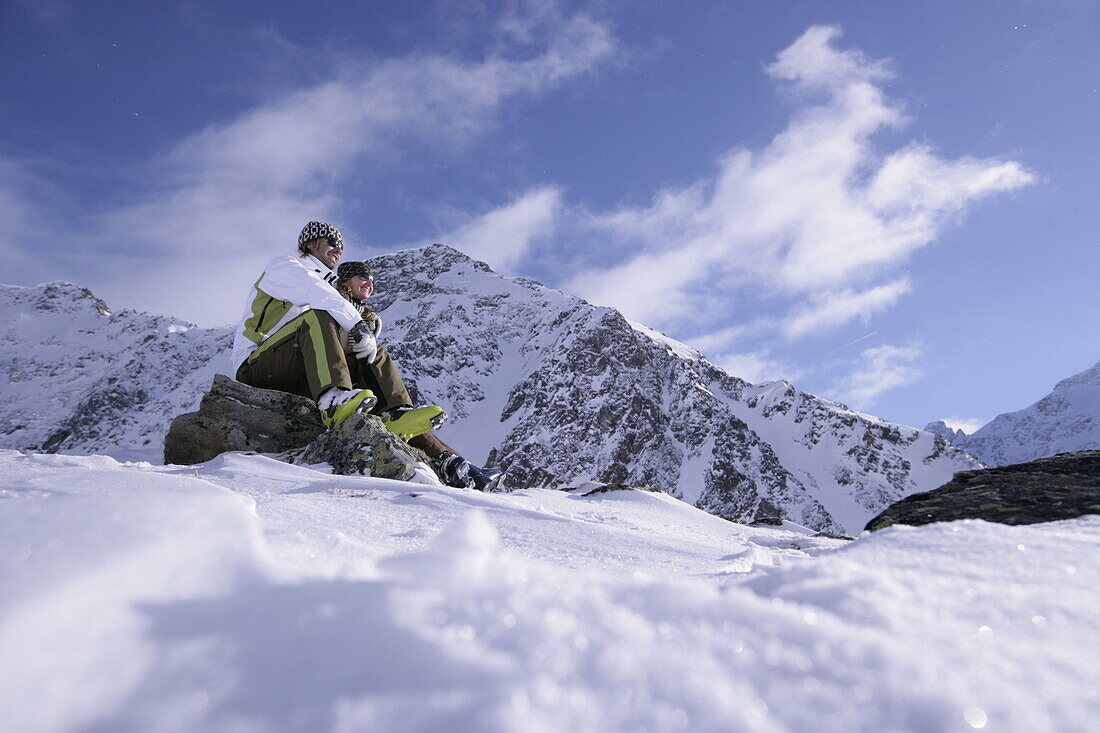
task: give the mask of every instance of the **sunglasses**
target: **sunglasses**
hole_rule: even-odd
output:
[[[341,242],[337,241],[335,237],[331,236],[327,238],[327,244],[329,248],[338,249],[343,250],[343,245]]]

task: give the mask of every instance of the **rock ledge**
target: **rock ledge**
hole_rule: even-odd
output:
[[[164,460],[166,464],[193,464],[207,461],[226,451],[247,451],[277,453],[305,446],[326,430],[315,405],[310,399],[275,390],[254,388],[219,374],[214,377],[210,390],[203,397],[198,411],[177,416],[172,422],[165,438]]]
[[[1087,514],[1100,514],[1100,451],[1091,450],[1064,454],[1029,462],[980,470],[959,472],[946,484],[935,490],[911,495],[894,504],[869,522],[865,529],[872,531],[898,524],[918,525],[963,519],[978,519],[1012,525],[1030,524],[1075,518]]]

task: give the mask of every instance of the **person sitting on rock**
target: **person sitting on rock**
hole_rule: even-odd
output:
[[[501,478],[500,472],[487,471],[472,464],[430,431],[445,418],[442,408],[435,406],[415,408],[399,373],[385,347],[377,342],[382,326],[381,318],[365,304],[375,290],[373,274],[367,262],[352,261],[340,264],[337,271],[336,286],[339,293],[353,305],[374,339],[374,351],[358,349],[349,331],[342,331],[343,343],[353,384],[370,389],[379,399],[373,410],[389,428],[428,456],[440,477],[450,486],[474,488],[482,491],[495,489]]]
[[[302,230],[298,239],[298,253],[275,257],[248,291],[244,314],[236,330],[233,351],[236,380],[251,386],[279,390],[311,398],[316,402],[326,427],[334,427],[356,412],[370,409],[378,401],[371,389],[354,388],[340,337],[341,328],[349,332],[349,343],[366,355],[372,354],[374,337],[356,309],[336,291],[334,270],[342,254],[343,241],[339,230],[326,223],[311,220]]]
[[[333,428],[357,412],[369,411],[377,405],[379,399],[371,388],[361,383],[356,387],[343,342],[349,344],[353,367],[360,357],[373,364],[379,352],[375,332],[352,303],[337,292],[335,268],[343,253],[343,239],[338,229],[324,222],[310,221],[303,228],[298,239],[298,253],[273,258],[248,292],[244,314],[236,330],[232,355],[236,380],[254,387],[281,390],[315,400],[326,428]],[[443,409],[434,407],[387,411],[381,417],[384,425],[403,437],[424,434],[444,420]],[[387,368],[397,375],[391,360],[386,360]]]

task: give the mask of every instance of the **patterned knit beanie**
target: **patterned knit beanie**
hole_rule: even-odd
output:
[[[299,249],[304,251],[306,243],[314,239],[321,238],[330,238],[334,239],[336,244],[343,246],[343,242],[341,234],[337,228],[327,223],[316,221],[310,221],[302,229],[298,239]]]
[[[372,282],[374,278],[371,270],[366,262],[354,261],[350,261],[340,264],[337,270],[337,286],[341,285],[355,276],[360,276]]]

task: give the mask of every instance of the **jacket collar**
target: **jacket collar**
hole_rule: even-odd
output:
[[[308,268],[312,269],[327,282],[335,287],[337,276],[328,266],[311,254],[305,254],[301,256],[304,263]]]

